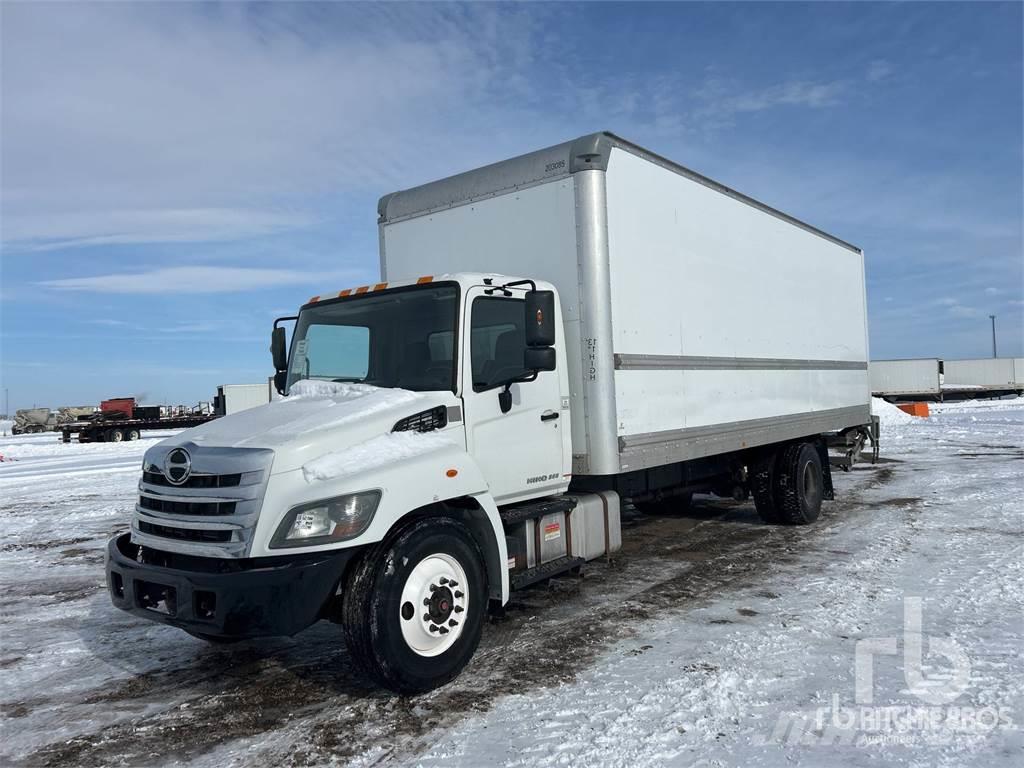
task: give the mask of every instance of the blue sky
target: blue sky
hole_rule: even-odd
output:
[[[193,402],[211,397],[217,384],[260,380],[271,372],[267,348],[270,323],[317,292],[365,283],[377,277],[376,200],[384,193],[606,128],[864,247],[867,254],[872,356],[988,356],[990,349],[988,314],[998,314],[1000,354],[1022,355],[1022,5],[1018,3],[366,5],[4,4],[2,8],[2,259],[0,263],[0,387],[9,388],[11,407],[95,403],[102,397],[135,394],[150,402]]]

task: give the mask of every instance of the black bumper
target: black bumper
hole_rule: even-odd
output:
[[[176,626],[193,633],[228,639],[293,635],[317,621],[335,593],[346,566],[359,549],[347,549],[313,555],[234,560],[180,556],[146,550],[146,562],[137,562],[139,547],[131,543],[128,533],[112,538],[108,544],[106,570],[108,587],[114,606],[140,617]]]

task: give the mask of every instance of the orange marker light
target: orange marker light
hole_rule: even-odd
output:
[[[446,471],[446,476],[449,478],[453,478],[457,476],[458,474],[458,470],[453,468],[451,468]]]
[[[383,283],[379,283],[374,286],[373,290],[376,291],[382,290],[386,288],[388,283],[384,282]]]
[[[417,279],[417,284],[423,284],[432,282],[434,276],[422,276]]]
[[[356,287],[355,293],[358,294],[364,294],[369,291],[369,286],[362,286],[357,288]]]
[[[320,297],[318,294],[317,296],[313,296],[309,301],[308,303],[315,303],[319,301]]]

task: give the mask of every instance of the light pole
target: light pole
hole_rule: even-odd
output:
[[[991,324],[992,330],[992,357],[997,359],[996,331],[995,328],[995,323],[996,315],[990,315]]]

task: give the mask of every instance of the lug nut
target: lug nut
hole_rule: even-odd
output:
[[[431,601],[430,600],[429,598],[424,598],[423,603],[424,606],[429,606]]]
[[[447,627],[442,626],[437,630],[442,634],[447,634],[449,631]]]
[[[465,609],[461,606],[456,605],[454,608],[455,613],[462,613]]]
[[[459,622],[455,619],[451,619],[449,622],[449,626],[453,627],[458,626]]]
[[[460,591],[455,591],[454,593],[454,597],[457,598],[461,598],[465,595]]]
[[[429,588],[431,592],[433,592],[437,591],[438,587],[438,586],[434,584],[430,584]]]
[[[440,585],[444,586],[445,585],[449,583],[447,578],[445,577],[441,577],[439,581]]]
[[[452,580],[448,582],[448,583],[450,587],[454,588],[458,586],[457,582],[453,580]],[[443,579],[441,583],[444,583]]]
[[[429,628],[429,631],[432,632],[436,632],[438,631],[438,627],[432,624]]]

